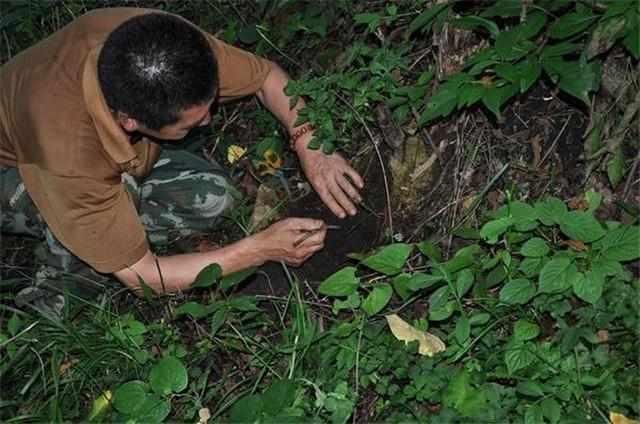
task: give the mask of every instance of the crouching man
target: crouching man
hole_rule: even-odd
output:
[[[0,181],[1,231],[41,237],[46,247],[42,256],[47,266],[39,279],[50,280],[56,272],[76,273],[86,266],[102,274],[112,274],[132,290],[139,290],[139,277],[158,293],[186,290],[203,267],[217,262],[226,274],[269,261],[283,261],[297,266],[323,247],[326,230],[323,221],[303,218],[285,219],[256,234],[210,252],[157,257],[149,247],[167,240],[168,234],[187,235],[212,229],[218,216],[233,204],[233,190],[220,167],[185,151],[161,148],[157,141],[179,143],[192,128],[209,125],[216,105],[254,94],[284,125],[306,176],[327,206],[339,217],[355,214],[363,182],[357,172],[338,154],[327,155],[307,148],[314,131],[307,123],[296,127],[297,111],[305,105],[301,99],[293,109],[284,90],[289,78],[277,64],[226,44],[176,15],[146,9],[114,8],[91,11],[9,61],[0,68]],[[310,231],[316,231],[312,237],[304,237]]]

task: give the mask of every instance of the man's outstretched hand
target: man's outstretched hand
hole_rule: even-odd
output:
[[[251,237],[254,241],[257,250],[264,261],[283,261],[290,265],[299,266],[311,256],[318,251],[323,248],[327,229],[324,221],[305,218],[288,218],[273,224],[263,231],[258,233]]]
[[[311,150],[302,145],[296,149],[302,168],[309,181],[322,200],[337,217],[344,218],[348,215],[355,215],[357,211],[356,205],[362,201],[360,191],[364,186],[363,179],[339,153],[328,155],[319,150]]]

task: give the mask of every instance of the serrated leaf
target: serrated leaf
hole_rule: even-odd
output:
[[[397,243],[385,246],[378,252],[362,261],[362,264],[374,270],[387,275],[394,275],[401,272],[413,248],[413,245],[402,243]]]
[[[535,338],[540,334],[540,329],[538,325],[529,321],[520,319],[514,325],[514,339],[520,342],[530,340]]]
[[[462,370],[450,381],[444,394],[443,400],[445,405],[458,411],[462,416],[469,417],[481,417],[486,407],[487,400],[484,391],[474,388],[471,384],[471,378],[468,371]]]
[[[290,407],[294,403],[297,387],[293,380],[283,379],[281,380],[277,380],[262,394],[263,406],[263,410],[271,416],[275,416],[280,413],[286,408]]]
[[[583,211],[571,211],[564,215],[564,217],[560,223],[560,228],[563,233],[573,240],[578,240],[589,243],[599,239],[605,235],[605,231],[597,220],[591,213]]]
[[[555,224],[559,224],[564,221],[565,214],[568,212],[566,205],[558,198],[553,197],[541,202],[536,202],[534,207],[538,216],[538,220],[547,226],[551,226]]]
[[[222,275],[222,268],[217,264],[213,263],[205,267],[199,272],[191,286],[192,287],[197,287],[201,288],[210,287],[218,281]]]
[[[543,268],[540,273],[539,280],[539,291],[542,293],[554,293],[563,291],[570,287],[577,274],[576,266],[570,258],[562,257],[550,260]]]
[[[510,217],[504,217],[494,220],[490,221],[484,224],[480,232],[481,236],[490,244],[494,244],[498,242],[498,237],[508,230],[514,223],[514,219]]]
[[[386,315],[385,317],[391,331],[396,338],[397,339],[406,343],[418,340],[419,346],[418,354],[429,356],[431,357],[440,352],[444,351],[447,348],[440,338],[432,334],[418,330],[403,320],[396,314]]]
[[[624,262],[634,260],[640,258],[640,226],[622,226],[612,231],[608,232],[601,240],[594,244],[594,249],[600,250],[601,259],[617,262],[617,261]]]
[[[348,296],[351,294],[356,292],[359,285],[359,281],[355,274],[357,269],[354,267],[345,267],[327,278],[319,287],[318,290],[321,294],[329,296]]]
[[[592,270],[584,274],[580,273],[580,277],[575,279],[573,282],[573,290],[577,297],[594,305],[601,297],[603,292],[605,280],[605,276],[599,271]]]
[[[526,279],[516,279],[508,282],[504,285],[500,291],[499,296],[500,301],[509,304],[526,304],[536,295],[536,289],[532,282]]]
[[[172,393],[178,393],[186,389],[188,381],[188,376],[186,368],[180,360],[172,356],[168,356],[160,360],[151,370],[149,377],[149,382],[152,390],[160,395],[168,395]]]
[[[535,362],[536,358],[528,344],[523,345],[517,345],[509,349],[505,353],[505,363],[507,367],[508,372],[512,375],[516,372],[527,367]]]
[[[393,292],[392,286],[386,283],[381,283],[383,284],[376,285],[362,303],[361,308],[370,316],[374,315],[381,311],[387,304],[390,300]]]
[[[528,257],[542,257],[548,254],[550,250],[545,240],[535,237],[527,241],[521,248],[520,252],[523,256]]]

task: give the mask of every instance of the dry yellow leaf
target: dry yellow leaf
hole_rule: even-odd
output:
[[[640,421],[634,420],[628,418],[622,414],[617,413],[613,412],[610,412],[610,414],[609,418],[612,424],[640,424]]]
[[[228,147],[227,152],[227,159],[230,164],[234,163],[241,158],[246,153],[247,149],[243,147],[236,145],[232,145]]]
[[[431,357],[435,355],[436,353],[444,351],[446,347],[443,341],[438,337],[430,333],[419,330],[409,324],[403,320],[396,314],[386,315],[386,317],[389,327],[396,338],[406,343],[414,341],[418,341],[419,345],[419,354]]]

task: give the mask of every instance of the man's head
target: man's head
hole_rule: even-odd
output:
[[[131,18],[115,29],[106,40],[98,59],[98,74],[101,87],[107,104],[118,114],[117,118],[127,131],[137,130],[159,138],[174,139],[183,138],[191,127],[207,124],[210,119],[208,110],[216,95],[218,84],[217,65],[211,49],[203,33],[190,23],[176,16],[162,13],[150,13]]]

